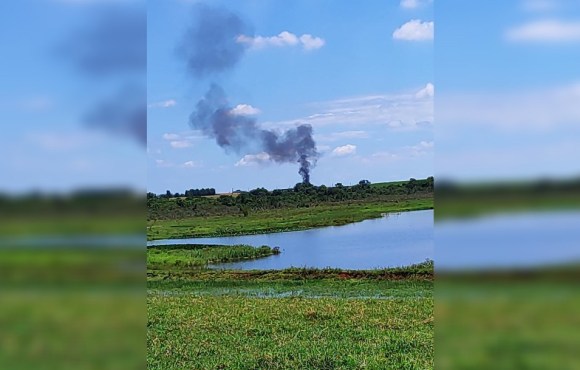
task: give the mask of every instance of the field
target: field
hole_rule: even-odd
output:
[[[395,369],[421,369],[433,367],[433,264],[431,260],[414,266],[365,271],[355,270],[294,268],[285,270],[253,271],[213,270],[205,268],[206,262],[228,256],[227,260],[251,258],[260,250],[266,255],[275,251],[266,246],[255,249],[245,246],[176,245],[148,248],[148,280],[147,365],[152,369]]]
[[[432,261],[417,266],[379,271],[351,271],[298,269],[266,272],[254,271],[243,272],[229,271],[190,271],[181,275],[170,272],[149,272],[148,291],[148,367],[154,369],[422,369],[433,367],[433,284]]]
[[[437,321],[437,368],[452,369],[578,369],[580,365],[580,356],[576,345],[580,339],[580,332],[576,329],[578,320],[577,309],[580,299],[577,287],[578,275],[578,264],[565,266],[515,271],[499,271],[484,273],[466,273],[438,275],[436,294],[437,304],[435,310]]]
[[[327,226],[337,226],[368,219],[381,217],[383,213],[429,209],[433,208],[433,199],[431,195],[415,199],[410,199],[393,202],[358,202],[331,204],[327,204],[306,208],[289,208],[264,210],[253,212],[247,216],[235,215],[196,217],[172,220],[156,220],[148,222],[148,240],[172,238],[222,236],[302,230],[311,228]]]
[[[149,295],[148,300],[149,315],[148,328],[148,368],[155,369],[360,369],[419,369],[432,368],[433,353],[433,324],[432,319],[433,301],[429,298],[374,300],[325,298],[305,299],[297,297],[291,298],[251,298],[228,296],[216,297]]]

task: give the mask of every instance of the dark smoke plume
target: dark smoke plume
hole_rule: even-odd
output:
[[[247,46],[236,41],[239,35],[252,35],[253,33],[248,25],[238,16],[224,9],[213,8],[204,4],[200,4],[195,7],[193,26],[188,29],[182,43],[178,49],[178,53],[186,59],[188,70],[196,77],[203,77],[207,75],[223,72],[234,67],[244,55]]]
[[[268,154],[271,160],[278,163],[299,163],[300,167],[299,171],[304,183],[310,183],[310,169],[315,165],[318,155],[315,142],[312,137],[312,126],[304,124],[288,130],[281,134],[273,131],[260,128],[257,124],[255,119],[247,116],[233,114],[232,109],[228,104],[224,91],[217,84],[212,84],[205,97],[198,102],[195,111],[191,114],[189,123],[192,128],[200,130],[206,135],[215,139],[218,145],[227,150],[231,150],[239,154],[244,154],[256,148]]]
[[[305,183],[310,183],[310,170],[315,164],[318,156],[310,125],[301,125],[280,134],[276,132],[260,128],[255,119],[247,116],[233,114],[223,89],[214,83],[203,99],[198,102],[195,111],[191,113],[189,123],[192,128],[200,130],[206,135],[215,139],[218,145],[228,151],[233,151],[239,154],[249,153],[256,149],[266,152],[271,160],[278,163],[299,163],[300,167],[299,171]],[[202,4],[195,7],[194,23],[188,30],[183,41],[178,50],[181,56],[185,58],[189,72],[198,78],[219,74],[231,69],[241,60],[247,47],[245,44],[238,42],[238,36],[243,35],[249,36],[254,35],[250,28],[241,18],[227,10],[214,8]]]

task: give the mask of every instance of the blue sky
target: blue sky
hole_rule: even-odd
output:
[[[81,187],[112,187],[127,186],[137,189],[144,189],[146,180],[145,147],[131,137],[116,134],[96,128],[88,128],[84,117],[102,98],[114,96],[119,86],[126,82],[131,72],[97,77],[76,70],[74,62],[60,47],[78,36],[78,30],[93,23],[98,4],[79,1],[45,1],[24,0],[0,2],[0,42],[3,56],[0,62],[0,119],[3,124],[3,132],[0,137],[3,159],[0,163],[0,190],[15,193],[35,190],[64,192]]]
[[[231,106],[246,114],[253,114],[262,127],[282,131],[301,123],[311,123],[321,156],[312,174],[313,184],[356,183],[363,178],[374,182],[425,177],[433,174],[433,22],[433,5],[431,1],[386,1],[340,2],[325,0],[282,2],[246,1],[210,2],[236,13],[253,26],[255,37],[261,36],[261,43],[254,41],[236,67],[217,78],[195,79],[188,75],[183,60],[177,57],[176,49],[192,19],[193,1],[150,1],[148,5],[148,146],[147,151],[148,189],[155,192],[180,191],[190,188],[213,187],[222,192],[239,189],[291,187],[300,180],[296,164],[271,164],[259,153],[228,153],[200,133],[190,129],[187,123],[189,115],[214,79],[224,87]],[[282,32],[296,36],[311,35],[310,42],[284,43]],[[413,20],[413,22],[394,34],[396,30]]]
[[[260,153],[228,153],[187,125],[189,114],[214,79],[223,86],[238,114],[252,114],[263,128],[282,131],[301,123],[312,124],[321,157],[312,173],[313,184],[355,183],[362,179],[387,181],[434,175],[469,180],[578,175],[577,149],[580,145],[580,69],[580,3],[563,0],[484,1],[480,2],[413,0],[369,1],[364,2],[320,0],[283,2],[269,1],[214,1],[210,3],[234,11],[252,25],[255,36],[237,67],[212,79],[194,79],[187,73],[183,60],[177,57],[176,49],[192,19],[193,0],[152,0],[147,3],[147,87],[148,144],[146,148],[128,134],[87,128],[85,117],[99,100],[116,99],[123,104],[123,95],[117,92],[134,77],[144,81],[144,69],[102,77],[79,72],[69,57],[59,54],[58,47],[78,34],[78,30],[94,22],[100,2],[95,0],[27,0],[0,2],[0,41],[4,48],[0,71],[0,118],[6,127],[0,139],[5,160],[0,162],[0,189],[5,191],[64,190],[87,186],[130,186],[158,192],[181,191],[193,187],[214,187],[218,190],[289,187],[300,180],[295,164],[273,165]],[[144,7],[144,1],[110,1],[106,4],[136,4]],[[434,11],[437,19],[436,37],[433,43]],[[438,91],[433,113],[434,87]],[[305,41],[287,42],[308,35]]]
[[[577,150],[580,144],[580,72],[578,65],[580,58],[580,2],[564,0],[533,0],[468,2],[458,0],[436,1],[435,10],[437,23],[435,63],[437,94],[435,105],[437,153],[435,161],[436,175],[464,181],[488,181],[500,179],[529,179],[546,176],[559,178],[579,175]]]

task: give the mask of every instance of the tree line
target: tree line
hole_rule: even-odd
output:
[[[425,179],[414,179],[393,183],[383,183],[373,184],[367,180],[362,180],[354,186],[345,186],[340,183],[330,186],[321,185],[317,186],[307,183],[297,183],[293,188],[268,190],[262,187],[245,192],[241,192],[230,195],[221,195],[217,197],[178,197],[148,196],[147,202],[149,213],[149,219],[171,219],[188,217],[235,214],[247,215],[251,211],[282,208],[311,207],[319,204],[345,202],[399,201],[411,198],[432,197],[434,184],[433,176]]]

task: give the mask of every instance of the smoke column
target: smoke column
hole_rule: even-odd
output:
[[[194,129],[202,131],[205,135],[214,139],[218,145],[228,151],[233,151],[238,154],[247,154],[254,150],[259,150],[268,154],[270,160],[277,163],[298,163],[300,175],[305,183],[310,183],[310,171],[315,165],[319,155],[312,134],[312,126],[304,124],[280,133],[259,127],[255,119],[251,117],[233,114],[224,91],[218,84],[212,83],[206,94],[197,104],[189,119],[189,125]],[[238,16],[226,10],[214,8],[202,4],[195,7],[195,19],[177,52],[185,59],[188,70],[194,77],[201,78],[212,75],[217,75],[233,69],[243,56],[247,46],[236,41],[239,35],[254,35],[249,26]]]
[[[288,163],[297,162],[301,165],[299,171],[305,183],[310,183],[310,169],[315,163],[318,156],[312,134],[312,127],[308,125],[301,125],[280,134],[276,132],[260,128],[257,124],[255,119],[246,116],[233,114],[229,105],[223,89],[216,84],[212,84],[204,98],[197,103],[196,109],[190,116],[189,123],[192,128],[200,130],[207,136],[215,139],[217,144],[222,148],[242,154],[256,147],[268,154],[270,160],[279,163]]]

